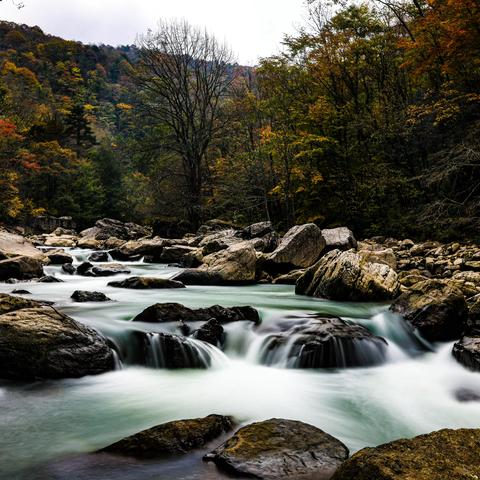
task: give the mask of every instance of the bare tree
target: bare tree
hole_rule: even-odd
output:
[[[185,21],[165,22],[161,21],[156,32],[150,31],[138,39],[140,61],[136,77],[142,90],[142,105],[147,115],[160,125],[166,126],[168,132],[167,147],[173,152],[177,153],[182,160],[186,191],[186,205],[188,217],[193,226],[197,226],[201,218],[202,190],[205,172],[205,155],[212,140],[222,129],[222,123],[219,116],[223,98],[228,94],[230,85],[233,79],[232,70],[233,56],[231,51],[226,45],[219,42],[205,30],[194,27]]]

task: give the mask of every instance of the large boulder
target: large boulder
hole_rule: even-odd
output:
[[[409,439],[402,439],[372,448],[365,448],[356,453],[339,468],[331,480],[440,480],[461,479],[465,480],[480,478],[480,464],[478,454],[480,450],[480,429],[464,429],[454,430],[446,429]]]
[[[247,284],[255,282],[257,257],[254,248],[246,242],[242,242],[220,251],[206,256],[203,260],[204,263],[197,269],[188,269],[181,272],[173,278],[180,281],[188,285],[210,285]]]
[[[463,293],[449,282],[443,280],[431,279],[416,283],[398,297],[391,306],[391,310],[400,314],[409,322],[418,329],[424,338],[431,341],[448,341],[458,339],[464,330],[468,315],[468,308]]]
[[[249,306],[231,307],[228,308],[217,305],[210,307],[195,309],[191,309],[180,304],[176,303],[158,303],[146,308],[132,320],[153,323],[176,322],[180,321],[201,322],[206,322],[213,318],[222,324],[239,321],[251,321],[257,324],[261,322],[257,310]]]
[[[203,458],[208,461],[213,461],[221,469],[237,475],[266,479],[328,478],[348,457],[349,452],[344,444],[332,436],[313,426],[298,421],[279,419],[272,419],[261,422],[254,423],[240,429],[231,438]]]
[[[0,315],[0,378],[23,380],[32,380],[40,378],[51,378],[80,377],[86,375],[98,374],[114,369],[114,363],[113,354],[107,343],[106,339],[94,330],[62,314],[50,306],[27,306]]]
[[[351,230],[346,227],[337,227],[339,228],[325,229],[322,230],[322,235],[325,240],[326,244],[325,249],[328,251],[337,249],[344,251],[357,248],[357,242]]]
[[[46,304],[41,302],[5,294],[0,293],[0,315],[18,310],[25,308],[40,307]]]
[[[148,277],[130,277],[124,280],[109,282],[108,286],[119,288],[136,289],[160,289],[181,288],[185,288],[185,285],[179,281],[162,278]]]
[[[305,224],[292,227],[285,235],[278,246],[268,257],[268,262],[271,266],[271,269],[277,268],[279,270],[285,269],[290,270],[296,268],[306,268],[311,266],[318,260],[326,245],[326,243],[321,231],[315,224]]]
[[[462,337],[459,341],[454,344],[452,352],[453,356],[462,364],[468,368],[475,371],[480,371],[480,329],[471,331]]]
[[[149,229],[133,223],[124,223],[114,219],[104,218],[96,222],[94,227],[82,231],[80,234],[81,238],[94,239],[100,241],[104,241],[111,237],[114,237],[119,239],[128,240],[136,239],[147,236],[152,232]]]
[[[362,367],[380,364],[385,360],[387,348],[387,342],[381,337],[374,335],[361,325],[348,323],[339,318],[331,317],[318,317],[302,321],[298,321],[286,331],[269,335],[265,340],[261,352],[261,363],[268,365],[279,365],[294,368],[335,368]]]
[[[352,250],[343,252],[338,250],[333,250],[320,259],[318,263],[306,271],[298,280],[296,286],[296,293],[311,296],[341,301],[384,301],[394,298],[400,287],[396,272],[387,265],[378,263],[372,263],[365,260],[357,253]]]
[[[16,256],[18,257],[9,258],[0,261],[0,281],[4,281],[9,279],[28,280],[35,278],[42,277],[43,275],[43,262],[37,258],[28,256]]]
[[[229,431],[233,428],[233,420],[229,417],[218,415],[211,415],[201,418],[174,421],[150,428],[123,439],[99,451],[142,459],[159,458],[169,455],[183,454],[200,447]]]
[[[14,234],[0,228],[0,260],[2,260],[14,257],[20,256],[33,258],[39,260],[44,260],[44,256],[43,252],[39,250],[30,242],[20,235]]]

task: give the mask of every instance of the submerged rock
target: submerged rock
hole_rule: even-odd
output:
[[[298,322],[287,331],[267,336],[261,351],[261,363],[268,365],[280,364],[292,368],[338,368],[371,366],[382,363],[385,359],[387,347],[387,342],[381,337],[375,336],[362,326],[357,324],[349,324],[341,319],[333,317],[329,318],[316,317],[302,323]]]
[[[430,341],[446,341],[458,339],[464,329],[468,316],[468,309],[463,293],[445,280],[427,280],[414,284],[410,289],[399,296],[392,304],[391,310],[402,315],[409,322],[420,331],[423,337]]]
[[[157,303],[147,308],[133,319],[133,321],[138,321],[156,323],[185,321],[206,322],[212,319],[218,320],[222,324],[239,321],[249,320],[257,324],[260,323],[259,314],[257,310],[249,306],[231,307],[228,308],[217,305],[210,307],[195,309],[191,309],[180,304],[176,303]]]
[[[30,380],[41,378],[53,378],[78,377],[106,372],[114,368],[113,354],[107,343],[106,339],[94,330],[78,322],[48,306],[28,306],[18,309],[18,303],[15,309],[0,315],[0,377],[9,379]]]
[[[321,231],[315,224],[306,224],[292,227],[285,235],[278,246],[268,257],[268,262],[273,270],[275,267],[280,270],[285,269],[290,270],[293,268],[306,268],[311,266],[318,260],[326,245],[326,243]]]
[[[400,287],[397,275],[394,270],[384,264],[367,262],[357,253],[351,250],[344,252],[333,250],[327,254],[316,264],[307,270],[298,280],[295,293],[341,301],[384,301],[394,298]]]
[[[121,440],[99,451],[143,459],[148,458],[156,458],[176,454],[182,454],[203,446],[218,437],[231,430],[234,425],[233,420],[229,417],[218,415],[211,415],[202,418],[174,421],[153,427]]]
[[[402,439],[372,448],[365,448],[356,453],[339,468],[331,480],[428,480],[473,479],[480,478],[480,464],[478,456],[480,449],[480,429],[464,429],[454,430],[446,429],[409,439]]]
[[[104,293],[100,292],[95,292],[76,290],[70,297],[76,302],[102,302],[111,301],[111,299],[107,297]]]
[[[313,426],[298,421],[278,419],[272,419],[265,421],[251,424],[238,430],[235,434],[223,444],[204,457],[208,461],[213,461],[220,468],[230,473],[264,479],[297,479],[308,475],[308,478],[328,478],[348,457],[349,452],[344,444],[332,436]]]
[[[124,280],[109,282],[108,286],[119,288],[138,289],[157,289],[180,288],[185,288],[185,285],[181,282],[174,280],[167,279],[163,278],[145,277],[130,277]]]

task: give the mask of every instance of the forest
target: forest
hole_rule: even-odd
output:
[[[262,59],[254,68],[238,65],[232,52],[207,32],[184,21],[159,23],[157,31],[140,34],[135,46],[86,45],[49,35],[37,27],[0,22],[0,221],[7,225],[24,224],[40,214],[72,216],[80,227],[90,226],[97,218],[108,217],[150,225],[171,223],[181,234],[194,230],[205,220],[216,217],[240,226],[269,219],[281,232],[296,224],[312,222],[324,229],[346,224],[359,236],[391,235],[397,238],[480,239],[480,10],[479,0],[376,0],[368,3],[307,1],[305,6],[307,21],[294,36],[285,36],[281,54]]]

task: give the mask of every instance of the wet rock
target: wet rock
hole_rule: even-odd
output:
[[[43,265],[42,261],[34,257],[22,256],[19,256],[11,258],[0,261],[0,281],[4,281],[9,279],[28,280],[43,276]]]
[[[113,276],[119,274],[128,274],[132,272],[129,269],[120,264],[109,263],[111,264],[106,264],[99,266],[94,266],[90,269],[94,276],[99,277],[104,277]]]
[[[76,302],[102,302],[111,301],[111,299],[107,297],[104,293],[100,292],[95,292],[76,290],[70,297]]]
[[[41,277],[36,281],[39,283],[63,283],[63,280],[60,279],[50,275],[49,275]]]
[[[109,261],[109,257],[107,252],[94,252],[88,256],[88,261],[91,262],[107,262]]]
[[[279,271],[283,269],[290,270],[294,268],[306,268],[311,266],[318,260],[326,245],[326,243],[321,231],[315,224],[306,224],[292,227],[284,236],[276,250],[268,256],[268,261],[272,269],[276,266]]]
[[[196,265],[200,265],[202,256],[198,248],[180,245],[175,245],[177,246],[164,247],[158,261],[164,263],[177,262],[181,264],[190,266],[196,263]],[[199,261],[195,262],[194,263],[193,258],[200,253]]]
[[[391,310],[400,314],[415,327],[419,330],[423,337],[430,341],[446,341],[458,339],[464,329],[468,315],[468,309],[463,293],[446,281],[432,279],[414,284],[408,291],[401,294],[392,304]]]
[[[381,337],[375,336],[362,326],[357,324],[349,324],[341,319],[333,317],[318,317],[297,322],[286,331],[268,336],[264,342],[261,354],[262,363],[268,365],[282,364],[291,368],[339,368],[372,366],[382,363],[385,359],[387,347],[387,342]]]
[[[153,458],[160,458],[168,455],[183,454],[201,447],[232,429],[234,425],[233,420],[229,417],[218,415],[210,415],[202,418],[174,421],[153,427],[121,440],[101,450],[104,452],[144,459]]]
[[[112,351],[107,344],[107,340],[94,330],[60,313],[52,307],[46,306],[19,308],[0,315],[0,377],[10,379],[32,380],[40,378],[53,378],[80,377],[86,375],[98,374],[114,369],[114,363]]]
[[[73,262],[73,256],[63,250],[59,249],[55,249],[57,250],[53,250],[47,251],[46,256],[48,259],[51,265],[55,265],[70,264]]]
[[[480,478],[480,464],[478,460],[478,452],[480,448],[480,429],[467,429],[453,430],[445,429],[425,435],[421,435],[412,439],[402,439],[372,448],[366,448],[356,453],[339,468],[331,480],[396,480],[471,479]]]
[[[342,252],[338,250],[333,250],[320,259],[318,263],[306,271],[298,280],[296,286],[296,293],[310,296],[327,298],[332,300],[347,301],[384,301],[394,298],[400,287],[397,275],[388,265],[367,262],[357,253],[353,251]]]
[[[31,292],[27,290],[21,289],[15,289],[10,293],[20,295],[31,294]]]
[[[88,272],[90,271],[93,266],[90,262],[83,262],[78,266],[76,270],[78,275],[84,275]]]
[[[297,270],[294,270],[290,272],[280,276],[276,277],[273,281],[274,284],[278,284],[295,285],[298,279],[305,273],[305,269],[301,269]]]
[[[75,274],[76,270],[76,269],[72,264],[68,263],[62,265],[62,271],[66,273],[71,275]]]
[[[454,344],[452,353],[458,362],[470,369],[476,371],[480,371],[480,330],[475,330],[462,337],[459,341]]]
[[[265,421],[251,424],[238,430],[232,437],[203,458],[208,461],[212,461],[221,469],[231,473],[265,479],[296,479],[305,477],[312,478],[327,479],[348,457],[348,449],[343,443],[318,428],[298,421],[278,419],[272,419]]]
[[[326,245],[325,246],[326,251],[334,250],[336,249],[344,251],[354,248],[357,248],[357,242],[351,230],[346,227],[337,227],[339,228],[327,229],[322,229],[322,235],[325,240]]]
[[[181,321],[202,322],[207,322],[213,318],[222,324],[240,321],[251,321],[257,324],[261,323],[257,309],[248,306],[232,307],[227,308],[217,305],[211,307],[195,309],[191,309],[180,304],[176,303],[157,303],[147,308],[132,320],[152,323],[175,322]]]
[[[211,319],[201,327],[194,332],[192,336],[197,339],[218,347],[222,346],[225,340],[225,334],[224,329],[218,320],[214,319]]]
[[[138,289],[158,289],[181,288],[185,288],[185,285],[179,281],[161,278],[147,277],[130,277],[126,279],[121,281],[108,282],[108,286],[119,288]]]
[[[480,402],[480,390],[473,390],[469,388],[461,388],[455,391],[455,398],[460,402]]]

